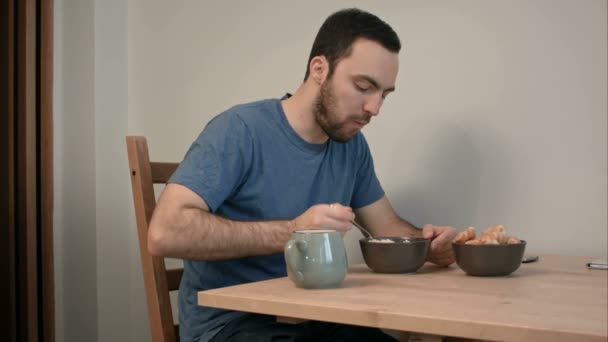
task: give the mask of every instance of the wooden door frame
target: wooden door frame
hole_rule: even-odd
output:
[[[0,196],[0,272],[6,276],[0,283],[0,330],[5,341],[55,341],[53,249],[53,118],[52,112],[53,76],[53,0],[6,0],[0,6],[0,177],[1,183]]]
[[[39,101],[40,123],[39,143],[40,149],[39,155],[40,161],[40,238],[42,242],[40,248],[42,287],[42,326],[43,342],[55,342],[55,308],[54,251],[53,223],[54,217],[54,160],[53,146],[54,132],[53,109],[53,97],[54,41],[53,37],[54,27],[54,0],[39,0],[39,28]]]

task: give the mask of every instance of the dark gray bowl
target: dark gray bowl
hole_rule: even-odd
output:
[[[426,259],[429,245],[429,240],[421,238],[384,237],[376,238],[363,238],[359,240],[360,245],[363,257],[367,266],[375,272],[380,273],[409,273],[416,272],[424,263]],[[394,243],[378,242],[372,241],[381,239],[389,239]]]
[[[526,243],[523,239],[520,244],[492,245],[470,245],[458,243],[452,243],[457,265],[466,273],[473,276],[502,276],[509,275],[520,267],[524,253]]]

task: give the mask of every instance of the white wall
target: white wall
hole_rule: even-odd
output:
[[[148,135],[153,153],[160,158],[179,159],[208,119],[233,104],[260,98],[277,97],[288,91],[294,91],[302,79],[309,49],[319,24],[330,11],[353,4],[371,10],[389,22],[400,35],[404,46],[396,93],[390,96],[378,118],[364,131],[370,143],[380,179],[398,212],[420,226],[425,223],[450,224],[462,229],[471,224],[481,228],[501,222],[515,234],[529,241],[530,250],[546,253],[601,254],[606,252],[606,1],[409,1],[366,1],[302,2],[266,1],[260,3],[228,1],[212,6],[205,2],[189,1],[173,2],[140,0],[130,2],[129,29],[129,132]]]
[[[55,117],[56,177],[55,220],[57,304],[57,341],[145,341],[150,339],[142,277],[132,205],[125,139],[128,124],[127,89],[127,2],[123,0],[60,0],[55,2],[56,27],[55,32]]]
[[[577,255],[607,255],[607,33],[607,1],[594,0],[480,1],[325,1],[291,2],[272,0],[253,2],[232,0],[224,2],[143,0],[56,0],[56,14],[56,257],[58,340],[136,341],[149,339],[131,200],[123,136],[130,133],[147,135],[153,160],[178,160],[208,120],[222,110],[237,103],[277,96],[296,89],[303,77],[308,52],[320,23],[334,10],[355,5],[378,14],[395,28],[404,45],[396,93],[389,97],[381,113],[364,131],[374,155],[378,175],[396,210],[415,224],[449,224],[461,229],[471,224],[481,228],[493,223],[504,223],[511,232],[529,241],[529,251]],[[350,262],[361,262],[356,240],[358,232],[347,234]]]
[[[98,286],[96,260],[97,247],[96,243],[95,148],[93,139],[95,131],[94,112],[94,51],[93,0],[56,0],[55,4],[54,115],[55,214],[54,221],[55,248],[56,310],[57,341],[96,341],[98,329],[97,292]]]
[[[147,316],[143,279],[139,257],[136,226],[134,220],[129,171],[126,149],[125,137],[128,133],[128,43],[127,38],[128,0],[95,0],[94,16],[95,38],[95,104],[94,108],[95,126],[95,166],[97,261],[98,341],[147,341],[150,337]]]

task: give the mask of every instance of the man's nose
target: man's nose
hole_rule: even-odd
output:
[[[372,116],[375,116],[379,114],[379,111],[381,106],[383,102],[383,99],[381,95],[374,95],[367,98],[363,108],[366,113]]]

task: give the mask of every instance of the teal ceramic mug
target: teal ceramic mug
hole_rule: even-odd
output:
[[[287,242],[284,252],[287,269],[288,277],[294,282],[297,287],[306,288],[336,288],[341,285],[346,275],[348,266],[346,252],[343,240],[341,234],[334,230],[299,230],[292,233],[292,238]]]

